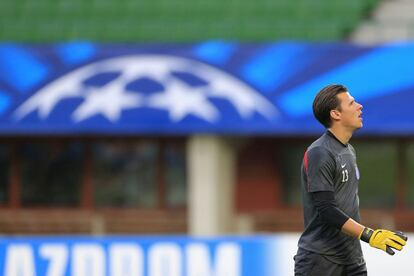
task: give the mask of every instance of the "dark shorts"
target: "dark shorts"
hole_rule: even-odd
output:
[[[296,256],[294,256],[295,266],[295,276],[342,276],[367,275],[367,270],[365,262],[352,264],[339,264],[332,262],[322,255],[304,250],[304,249],[299,248]]]

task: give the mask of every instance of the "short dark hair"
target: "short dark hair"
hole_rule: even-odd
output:
[[[323,125],[327,128],[331,127],[332,122],[330,115],[330,111],[336,109],[340,110],[340,102],[337,95],[341,93],[348,92],[348,90],[345,86],[338,84],[332,84],[325,87],[319,91],[315,98],[313,102],[313,113],[316,119]]]

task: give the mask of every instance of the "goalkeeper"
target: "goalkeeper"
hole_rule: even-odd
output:
[[[319,276],[346,275],[367,275],[367,270],[360,244],[360,240],[368,243],[373,247],[382,250],[391,255],[397,250],[401,250],[406,243],[407,239],[403,233],[381,229],[373,230],[360,224],[358,188],[360,175],[358,170],[354,148],[348,143],[354,132],[363,126],[362,111],[362,105],[356,102],[344,85],[329,85],[322,89],[316,96],[313,103],[313,113],[316,118],[327,130],[323,135],[309,146],[304,155],[302,166],[302,183],[301,187],[304,213],[304,224],[305,228],[298,242],[298,250],[295,258],[295,275],[315,275]]]

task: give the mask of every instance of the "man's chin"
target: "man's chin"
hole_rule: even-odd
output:
[[[354,127],[354,131],[356,131],[362,128],[363,127],[363,123],[361,122],[358,124],[354,125],[353,129]]]

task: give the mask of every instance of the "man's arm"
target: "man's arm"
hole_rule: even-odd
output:
[[[380,249],[393,256],[395,252],[391,249],[401,250],[406,243],[407,237],[402,233],[381,229],[373,230],[360,224],[348,216],[339,209],[335,201],[334,193],[329,191],[323,191],[321,192],[316,192],[312,193],[312,198],[320,216],[323,221],[349,235],[362,240],[368,243],[373,247]]]
[[[341,231],[347,234],[356,238],[360,238],[362,231],[364,231],[365,227],[351,218],[349,218],[343,225],[341,229]]]

